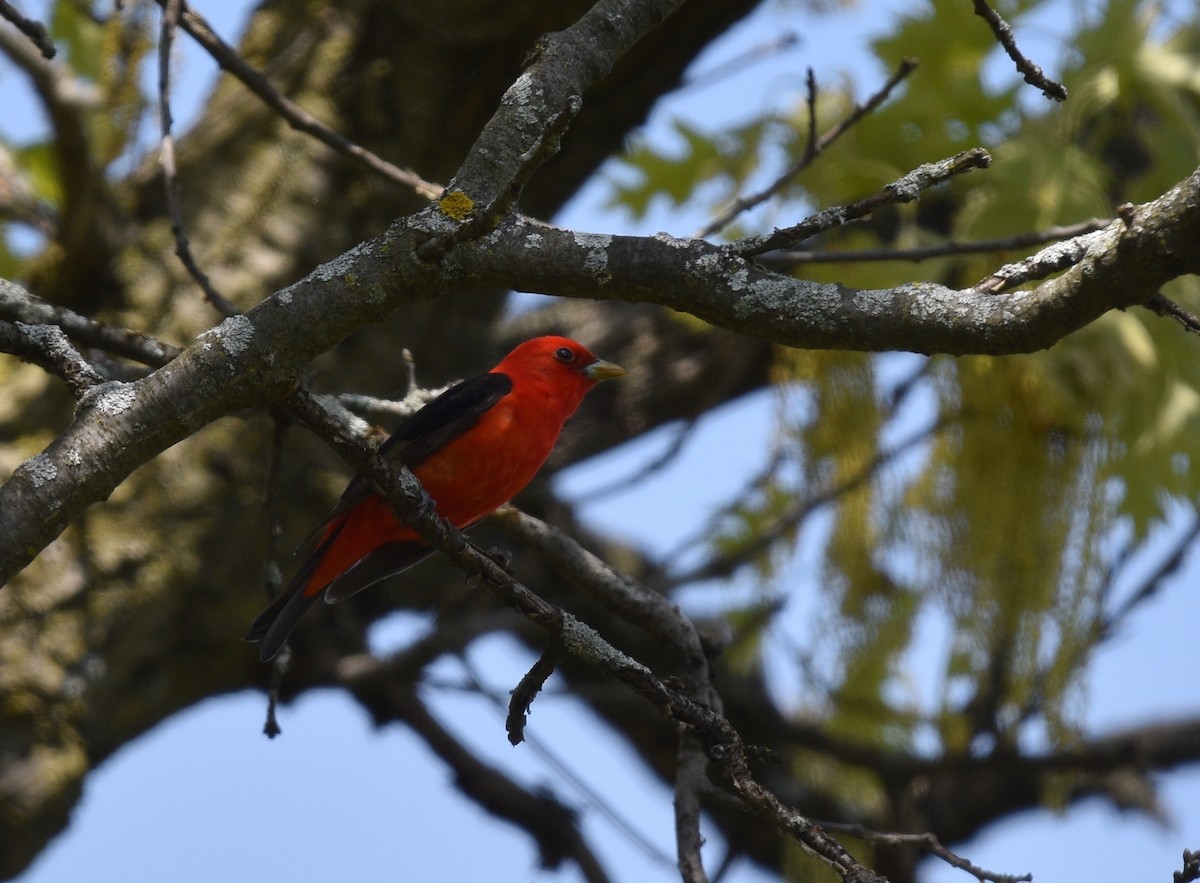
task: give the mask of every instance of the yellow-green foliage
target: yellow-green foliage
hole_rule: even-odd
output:
[[[1012,741],[1032,719],[1059,744],[1073,739],[1085,666],[1103,619],[1106,581],[1119,541],[1136,550],[1165,522],[1173,505],[1200,499],[1200,366],[1194,342],[1169,321],[1140,310],[1110,314],[1043,353],[1003,358],[932,358],[913,385],[921,399],[920,419],[890,409],[896,381],[878,358],[855,353],[781,353],[779,428],[773,468],[727,509],[712,543],[723,554],[742,554],[770,595],[786,597],[792,587],[776,584],[806,531],[821,541],[815,582],[822,595],[806,652],[819,671],[795,706],[820,713],[833,729],[858,739],[911,743],[920,724],[902,688],[922,623],[934,618],[945,625],[941,701],[925,728],[951,750],[967,751],[975,740]],[[1071,90],[1069,101],[1055,106],[1012,76],[998,85],[985,85],[980,68],[1001,51],[968,2],[932,0],[913,9],[872,48],[888,69],[913,56],[921,65],[887,104],[861,121],[787,187],[771,207],[725,232],[730,236],[794,222],[814,208],[850,203],[917,166],[977,145],[990,149],[994,165],[809,244],[812,248],[848,250],[994,238],[1111,215],[1120,202],[1151,199],[1191,172],[1200,160],[1200,19],[1162,21],[1153,2],[1113,0],[1082,11],[1063,36],[1061,57],[1040,58]],[[678,123],[679,143],[663,153],[638,143],[625,159],[641,178],[615,190],[615,199],[639,213],[657,196],[718,211],[747,186],[800,157],[808,141],[808,106],[801,95],[792,108],[717,134]],[[803,276],[871,289],[918,279],[968,286],[1026,250],[909,262],[803,265]],[[824,130],[879,84],[842,82],[819,70],[818,130]],[[900,464],[878,465],[895,440],[932,424],[938,428]],[[770,628],[739,609],[739,661],[752,666],[753,628]],[[1164,293],[1194,312],[1200,309],[1200,281],[1175,281]],[[1045,4],[1023,0],[1003,9],[1017,29]],[[806,502],[841,488],[820,519],[798,517]]]

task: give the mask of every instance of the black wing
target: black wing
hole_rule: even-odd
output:
[[[512,390],[512,379],[505,374],[487,373],[470,378],[444,392],[402,422],[380,448],[380,454],[389,461],[414,469],[447,444],[457,438],[477,423],[484,414]],[[321,527],[378,491],[368,479],[356,475],[348,485],[338,503]]]

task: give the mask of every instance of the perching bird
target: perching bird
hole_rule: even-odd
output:
[[[547,459],[565,423],[596,383],[626,374],[620,366],[599,359],[580,344],[564,337],[537,337],[518,346],[493,369],[454,386],[408,417],[379,449],[387,460],[405,465],[415,474],[434,502],[440,516],[462,530],[474,524],[521,492]],[[406,569],[431,554],[432,548],[394,514],[391,507],[369,481],[357,475],[323,525],[315,549],[283,591],[251,625],[245,640],[261,643],[260,659],[273,659],[308,608],[320,598],[335,604],[379,581]]]

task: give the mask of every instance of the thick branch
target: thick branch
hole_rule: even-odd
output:
[[[874,351],[899,349],[960,354],[1025,352],[1044,348],[1108,311],[1148,301],[1169,278],[1200,271],[1200,170],[1164,196],[1135,210],[1130,220],[1090,235],[1080,262],[1059,277],[1028,291],[994,295],[916,283],[885,291],[861,291],[785,278],[719,247],[698,241],[584,234],[537,225],[520,218],[507,222],[483,240],[463,242],[438,263],[421,260],[415,252],[432,235],[449,232],[453,222],[429,209],[397,224],[377,239],[354,248],[241,316],[231,318],[202,336],[177,359],[139,382],[120,387],[120,411],[107,396],[97,398],[60,437],[0,489],[0,580],[7,581],[89,505],[103,499],[135,468],[215,419],[241,409],[276,402],[314,357],[348,334],[411,302],[468,287],[502,286],[581,297],[651,302],[690,313],[711,323],[790,346]]]
[[[1168,279],[1200,271],[1200,169],[1162,197],[1139,207],[1130,227],[1121,222],[1088,236],[1072,267],[1057,278],[1027,290],[995,295],[970,289],[958,291],[931,283],[913,283],[887,290],[853,290],[840,285],[812,283],[781,276],[715,245],[660,234],[653,238],[582,234],[516,221],[503,226],[488,238],[486,256],[471,249],[454,253],[443,267],[460,266],[464,275],[509,284],[523,290],[592,298],[650,302],[691,314],[719,326],[790,346],[863,351],[911,350],[924,353],[1001,354],[1035,351],[1049,346],[1112,309],[1121,309],[1148,301]]]
[[[682,4],[680,0],[601,0],[571,27],[544,37],[535,50],[531,64],[505,93],[496,112],[481,133],[438,204],[448,217],[466,223],[424,244],[420,253],[427,259],[437,258],[455,243],[487,233],[500,222],[534,172],[559,150],[559,140],[582,107],[584,91],[609,73],[616,61]]]

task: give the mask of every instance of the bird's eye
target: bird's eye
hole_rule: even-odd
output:
[[[564,364],[572,362],[576,356],[574,351],[567,347],[560,347],[554,354],[556,359]]]

